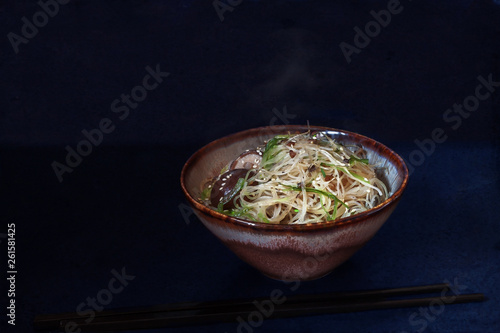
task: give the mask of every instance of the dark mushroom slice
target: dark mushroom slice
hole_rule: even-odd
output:
[[[254,150],[250,150],[243,153],[234,160],[230,165],[229,169],[255,169],[260,166],[260,164],[262,160],[262,154],[260,151]]]
[[[219,176],[215,182],[213,183],[212,188],[210,195],[210,201],[213,207],[218,207],[221,202],[223,204],[222,208],[225,210],[234,208],[234,200],[233,200],[240,191],[241,187],[237,186],[239,179],[245,179],[250,170],[244,169],[239,168],[228,171]],[[250,171],[249,177],[255,174],[255,171]]]

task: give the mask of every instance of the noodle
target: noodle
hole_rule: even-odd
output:
[[[229,199],[213,191],[216,186],[222,191],[231,175],[229,171],[210,181],[203,191],[202,202],[215,208],[225,214],[254,221],[277,224],[303,224],[330,221],[362,212],[374,207],[387,199],[388,193],[386,186],[376,175],[374,166],[366,159],[366,151],[357,146],[344,146],[320,132],[313,135],[308,132],[294,135],[279,135],[269,140],[265,147],[258,147],[255,156],[261,156],[261,161],[255,160],[255,164],[251,164],[248,171],[241,170],[241,176]],[[208,199],[210,191],[212,200]]]

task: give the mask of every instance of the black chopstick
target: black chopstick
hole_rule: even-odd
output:
[[[95,318],[87,323],[88,318],[81,317],[74,313],[40,315],[35,318],[34,325],[36,330],[43,330],[64,329],[69,322],[77,326],[83,331],[121,330],[158,328],[172,326],[199,325],[221,322],[227,322],[236,321],[237,317],[247,318],[249,314],[256,311],[255,302],[262,303],[270,298],[249,299],[203,302],[192,302],[127,309],[107,310],[97,313]],[[286,300],[283,304],[273,305],[273,309],[267,318],[279,318],[308,315],[361,311],[402,307],[408,307],[428,305],[432,301],[442,300],[442,296],[402,299],[387,299],[390,298],[421,294],[442,293],[449,291],[449,284],[436,284],[424,286],[359,291],[310,295],[298,295],[286,296]],[[452,303],[459,303],[485,300],[483,294],[455,295]]]

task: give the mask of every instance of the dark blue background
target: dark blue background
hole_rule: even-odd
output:
[[[7,326],[2,309],[2,332],[31,332],[34,314],[74,311],[79,304],[108,286],[114,268],[136,276],[105,308],[171,303],[179,301],[268,296],[275,287],[291,295],[290,286],[265,277],[232,254],[191,215],[185,220],[179,208],[186,204],[179,185],[180,169],[192,153],[212,140],[237,131],[284,121],[272,118],[286,106],[291,124],[314,124],[355,131],[381,141],[408,160],[418,148],[415,141],[429,139],[434,128],[442,128],[448,137],[412,171],[410,183],[397,210],[367,246],[326,278],[301,284],[295,294],[405,286],[451,281],[467,287],[464,292],[485,292],[487,302],[449,306],[439,315],[412,325],[408,319],[416,309],[400,309],[266,321],[256,332],[402,332],[426,328],[425,332],[500,332],[500,225],[498,220],[500,93],[496,91],[454,130],[443,118],[445,111],[474,93],[480,75],[500,81],[500,6],[497,1],[402,1],[403,10],[347,64],[339,46],[340,42],[353,43],[355,26],[364,27],[372,18],[369,11],[386,9],[388,1],[243,1],[221,22],[210,1],[72,1],[60,7],[59,12],[16,54],[7,37],[9,31],[21,35],[23,15],[30,20],[40,8],[34,1],[12,1],[0,4],[0,120],[2,215],[1,233],[7,233],[7,222],[17,224],[17,326]],[[96,128],[102,118],[110,118],[116,127],[72,173],[65,173],[60,184],[50,164],[55,160],[64,164],[67,144],[74,148],[84,137],[80,131]],[[142,82],[147,66],[156,67],[170,74],[124,121],[109,108],[112,102]],[[236,332],[237,322],[207,326],[169,329],[165,332]],[[2,284],[2,306],[5,310],[7,285]],[[6,240],[1,238],[2,259],[6,261]]]

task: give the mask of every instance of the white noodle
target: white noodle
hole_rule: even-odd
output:
[[[308,133],[303,133],[283,140],[275,146],[272,155],[277,157],[272,164],[265,169],[260,166],[256,175],[250,178],[237,197],[237,209],[244,209],[247,218],[257,221],[278,224],[299,224],[323,222],[353,215],[374,207],[387,199],[388,193],[386,186],[376,175],[373,165],[366,164],[361,161],[365,152],[358,147],[356,153],[326,136],[321,136],[317,141]],[[314,190],[331,193],[348,206],[348,209],[340,202],[324,194],[314,192]]]

